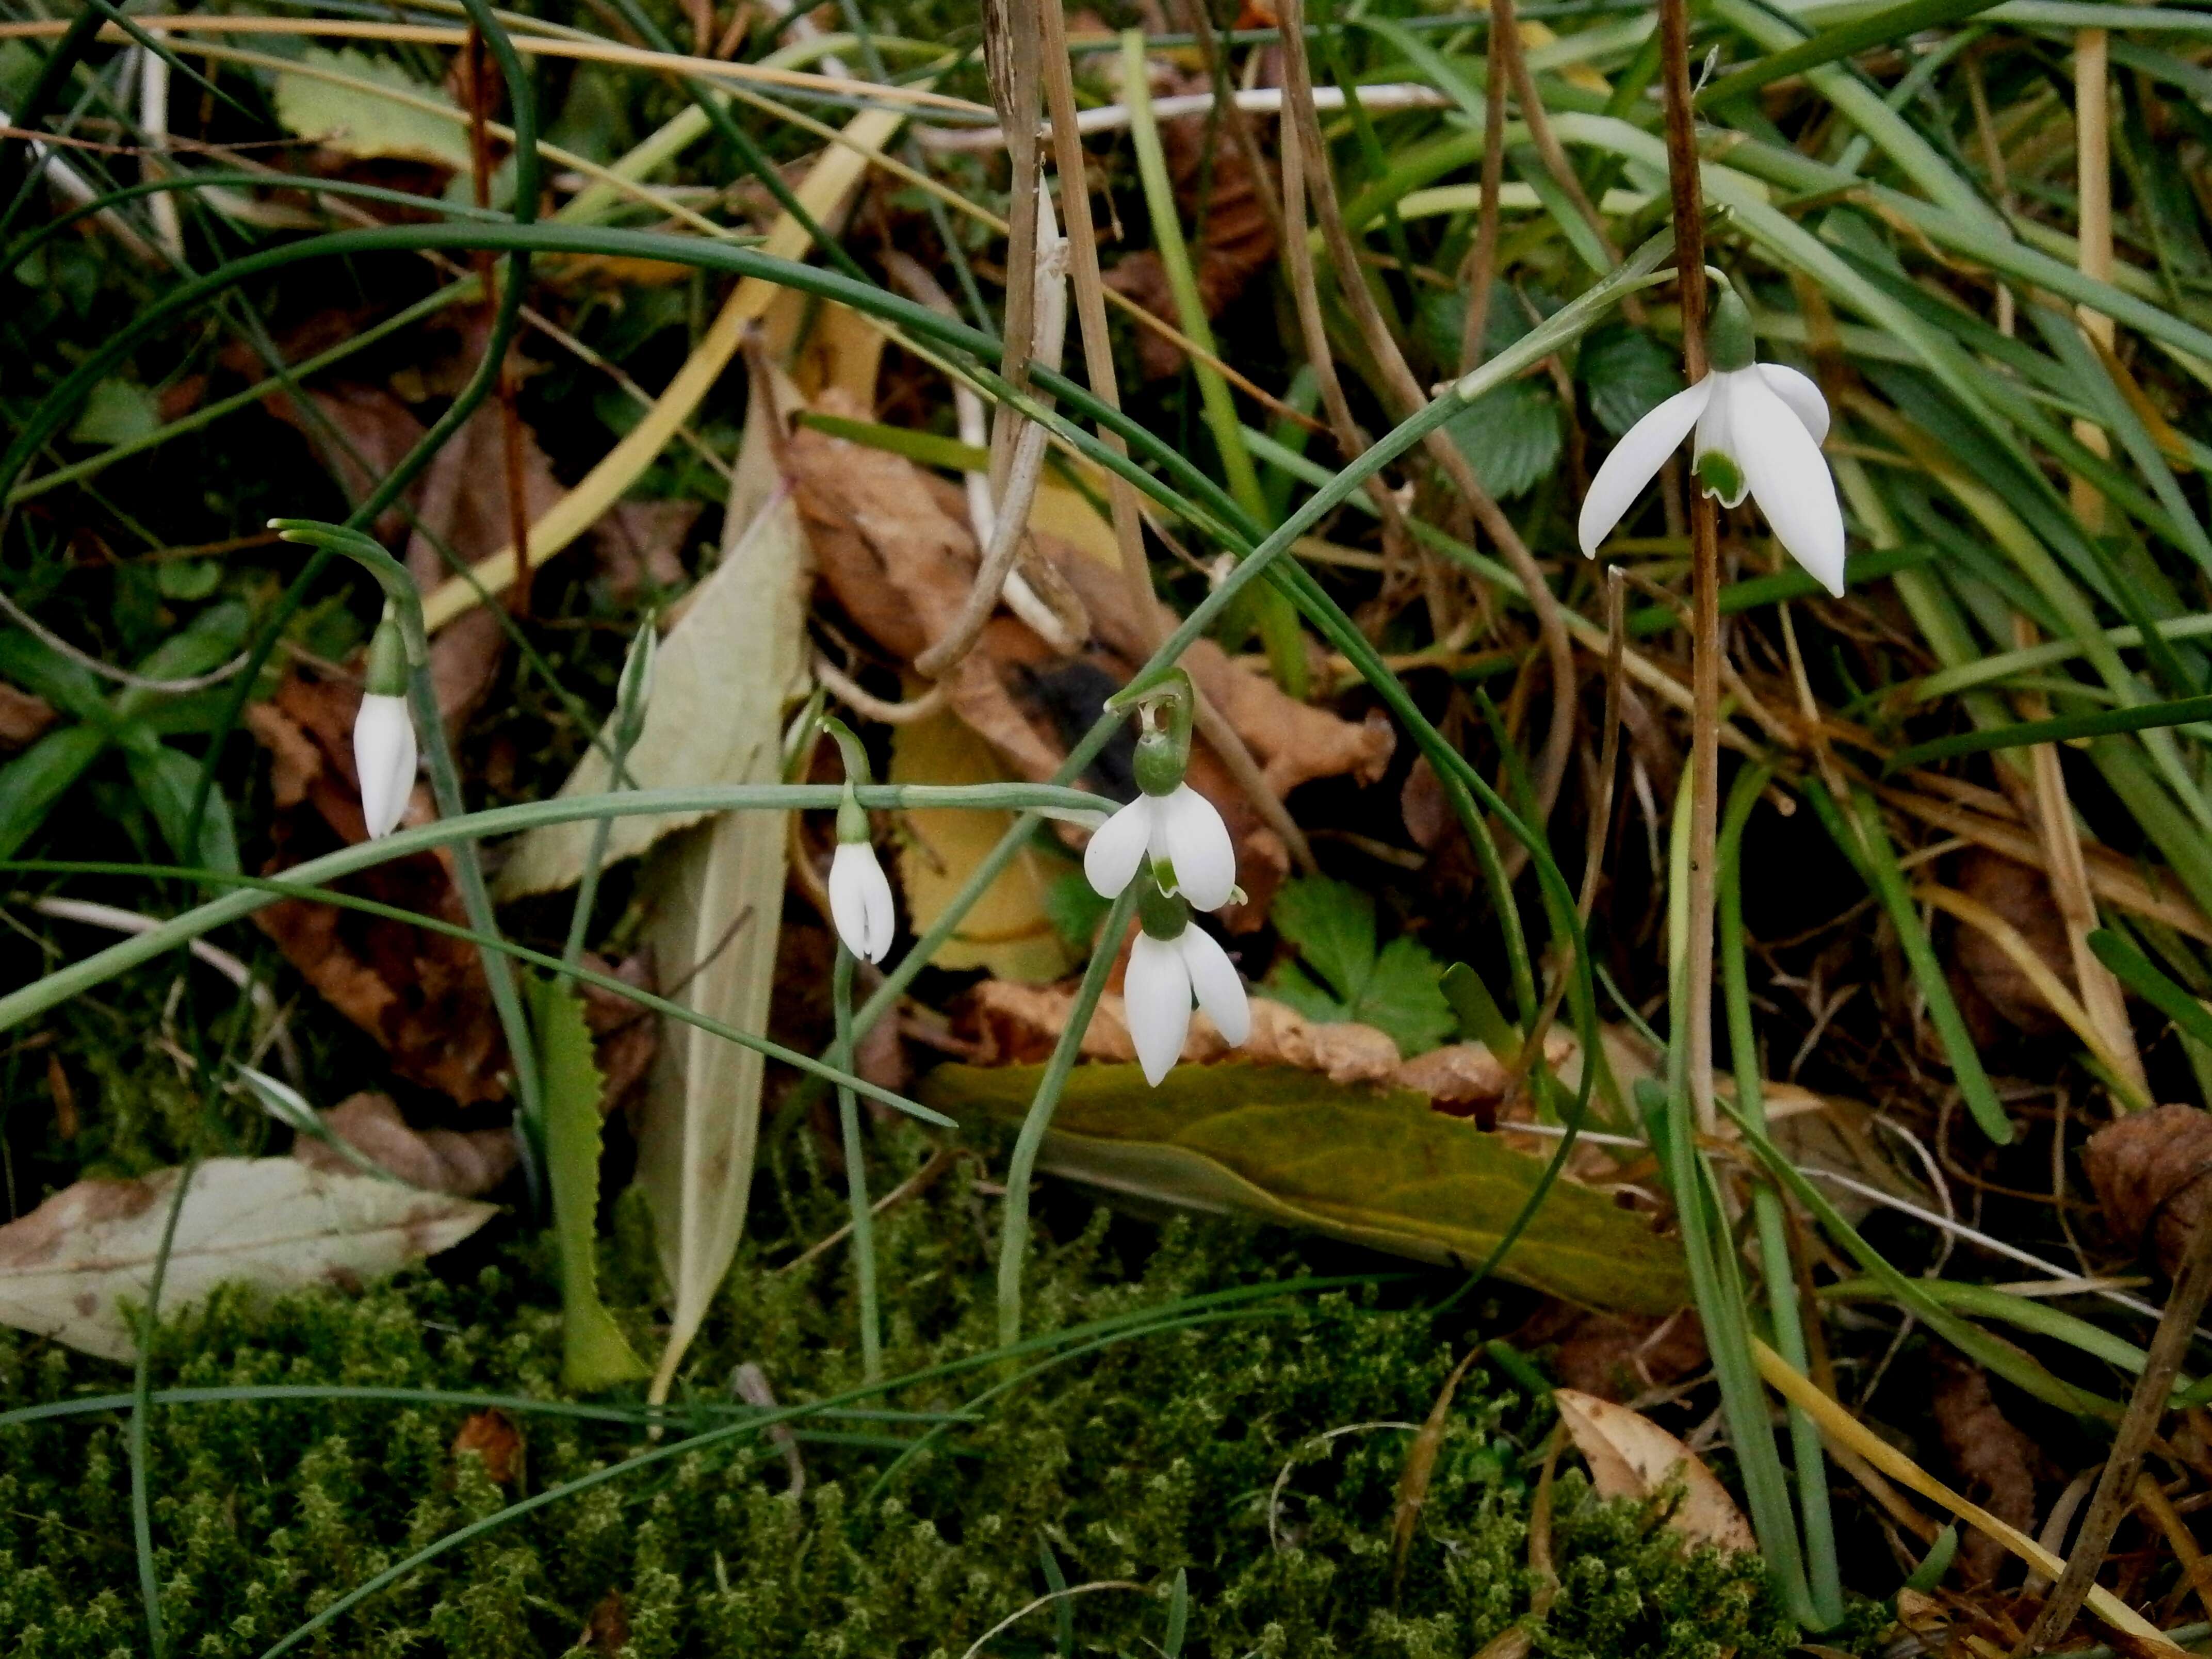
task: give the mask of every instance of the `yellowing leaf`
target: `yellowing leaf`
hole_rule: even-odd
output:
[[[289,1157],[210,1159],[193,1168],[170,1252],[161,1303],[164,1315],[203,1300],[218,1283],[244,1282],[273,1291],[380,1276],[460,1242],[495,1213],[495,1206],[418,1189],[374,1176],[316,1169]],[[126,1361],[137,1353],[137,1331],[119,1304],[146,1301],[180,1170],[171,1167],[135,1181],[81,1181],[0,1230],[0,1322],[103,1358]]]
[[[1022,851],[983,894],[933,959],[936,965],[951,969],[986,968],[1000,979],[1040,984],[1059,978],[1073,965],[1068,946],[1052,921],[1047,901],[1054,878],[1071,866],[1033,844]],[[951,898],[1012,823],[1012,815],[997,811],[943,809],[911,811],[903,818],[909,839],[898,850],[897,870],[916,932],[926,931],[943,914]],[[894,729],[890,781],[960,784],[1002,781],[1009,775],[985,741],[951,714],[942,713]]]
[[[1241,1212],[1421,1261],[1472,1267],[1486,1259],[1533,1190],[1544,1165],[1465,1122],[1431,1110],[1425,1097],[1410,1091],[1340,1085],[1310,1072],[1279,1066],[1227,1063],[1177,1067],[1158,1089],[1148,1088],[1134,1065],[1085,1065],[1071,1074],[1039,1167],[1108,1190],[1203,1210]],[[1586,1305],[1619,1312],[1665,1315],[1686,1303],[1690,1291],[1679,1249],[1605,1194],[1563,1180],[1554,1185],[1499,1269],[1503,1277]],[[956,1116],[983,1111],[1011,1121],[1026,1113],[1041,1068],[943,1066],[924,1080],[921,1099]]]
[[[1589,1466],[1594,1490],[1602,1498],[1655,1497],[1677,1479],[1683,1484],[1683,1498],[1667,1520],[1671,1528],[1693,1540],[1733,1551],[1755,1548],[1753,1531],[1727,1491],[1702,1461],[1680,1440],[1636,1412],[1599,1397],[1567,1389],[1555,1389],[1552,1395],[1572,1442]]]
[[[599,1296],[596,1256],[596,1231],[602,1137],[600,1100],[603,1085],[581,999],[574,990],[533,975],[526,983],[532,1028],[543,1073],[545,1108],[548,1182],[552,1199],[563,1304],[563,1384],[580,1392],[596,1392],[648,1374]]]
[[[450,100],[441,88],[416,80],[390,60],[351,48],[336,52],[312,46],[302,55],[304,64],[390,89],[396,96],[381,96],[368,88],[343,85],[315,75],[287,72],[278,77],[274,94],[276,117],[287,131],[362,158],[395,156],[465,170],[471,164],[466,131],[459,123],[420,106],[424,101],[450,107]]]

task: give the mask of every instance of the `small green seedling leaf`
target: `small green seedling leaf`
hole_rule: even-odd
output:
[[[1272,912],[1279,932],[1297,948],[1306,972],[1292,963],[1281,965],[1267,981],[1270,994],[1313,1020],[1322,1022],[1356,1021],[1382,1030],[1407,1056],[1435,1048],[1453,1030],[1452,1012],[1439,986],[1443,969],[1422,945],[1401,936],[1377,952],[1376,915],[1371,896],[1345,883],[1322,877],[1306,877],[1285,884]]]
[[[2142,955],[2131,943],[2112,930],[2100,928],[2087,935],[2087,944],[2100,962],[2132,990],[2166,1014],[2183,1030],[2203,1043],[2212,1044],[2212,1012]]]
[[[1058,1598],[1054,1612],[1056,1650],[1062,1659],[1073,1659],[1074,1647],[1073,1601],[1068,1594],[1068,1582],[1046,1537],[1039,1535],[1039,1551],[1042,1567],[1051,1593]]]
[[[1510,1065],[1520,1049],[1521,1034],[1503,1012],[1479,974],[1467,963],[1453,963],[1443,972],[1440,988],[1457,1017],[1461,1034],[1483,1043],[1494,1054]]]
[[[1173,1583],[1163,1650],[1165,1659],[1178,1659],[1186,1638],[1189,1609],[1189,1599],[1186,1569],[1179,1567]]]
[[[1932,1593],[1942,1581],[1956,1554],[1959,1540],[1956,1523],[1945,1526],[1937,1535],[1923,1559],[1905,1582],[1902,1588],[1923,1594]]]

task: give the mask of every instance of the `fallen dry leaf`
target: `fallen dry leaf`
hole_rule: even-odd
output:
[[[256,912],[253,918],[319,994],[385,1047],[398,1075],[466,1104],[504,1097],[505,1044],[477,951],[466,942],[400,922],[304,900],[285,899]],[[271,701],[248,708],[250,727],[273,756],[272,854],[263,872],[273,876],[337,844],[355,844],[365,837],[349,737],[359,689],[319,679],[303,668],[287,678]],[[450,854],[441,851],[387,861],[338,884],[345,891],[465,927],[467,917],[453,881]],[[428,816],[427,794],[419,785],[410,820]]]
[[[29,746],[52,726],[58,716],[45,698],[0,682],[0,749],[15,750]]]
[[[493,1205],[409,1188],[370,1175],[315,1170],[290,1158],[210,1159],[195,1166],[178,1218],[160,1306],[165,1316],[201,1302],[220,1283],[244,1283],[276,1292],[324,1283],[353,1285],[458,1243],[496,1213]],[[137,1332],[122,1304],[144,1304],[181,1170],[172,1167],[137,1180],[81,1180],[0,1231],[0,1322],[106,1358],[128,1360],[137,1352]]]
[[[466,1197],[478,1196],[495,1189],[514,1169],[518,1156],[513,1133],[504,1128],[461,1132],[435,1128],[420,1131],[408,1125],[389,1095],[363,1091],[317,1114],[325,1128],[360,1155],[409,1185],[422,1189]],[[352,1172],[356,1167],[343,1151],[313,1136],[295,1138],[292,1155],[312,1169],[340,1173]]]
[[[696,501],[679,500],[622,501],[592,529],[591,540],[600,579],[610,599],[624,603],[645,592],[673,590],[684,584],[688,573],[680,556],[702,507]]]
[[[1553,1397],[1570,1437],[1589,1467],[1593,1487],[1601,1498],[1653,1498],[1679,1480],[1683,1488],[1681,1499],[1667,1516],[1668,1525],[1688,1538],[1729,1550],[1751,1550],[1756,1546],[1750,1526],[1726,1490],[1703,1462],[1677,1438],[1634,1411],[1580,1390],[1554,1389]]]
[[[465,1419],[453,1443],[450,1454],[457,1460],[464,1455],[473,1455],[481,1460],[485,1474],[495,1485],[505,1486],[517,1480],[524,1452],[524,1441],[517,1427],[505,1414],[495,1408],[474,1412]]]
[[[2082,1148],[2083,1165],[2115,1237],[2128,1249],[2149,1249],[2170,1274],[2175,1270],[2189,1240],[2212,1200],[2212,1115],[2186,1104],[2172,1103],[2122,1116],[2093,1133]]]
[[[630,1105],[650,1075],[659,1048],[660,1017],[637,1002],[605,988],[579,981],[576,988],[584,1002],[586,1021],[594,1041],[594,1062],[604,1081],[599,1109],[606,1115]],[[641,951],[617,964],[610,964],[590,951],[583,954],[582,965],[645,991],[657,990],[650,951]]]
[[[1967,1495],[2006,1523],[2024,1533],[2033,1529],[2036,1515],[2035,1467],[2041,1460],[2035,1442],[2005,1416],[1992,1395],[1985,1373],[1940,1346],[1931,1350],[1936,1370],[1931,1406],[1943,1443]],[[1970,1582],[1992,1581],[2008,1557],[2003,1543],[1976,1528],[1967,1528],[1960,1540],[1960,1560]]]
[[[2062,982],[2072,988],[2074,973],[2065,924],[2044,872],[1981,848],[1971,848],[1960,855],[1954,872],[1954,885],[2013,926]],[[2063,1022],[2017,965],[1984,929],[1960,924],[1951,928],[1954,983],[1961,979],[1972,994],[1961,999],[1962,1009],[1980,1042],[1992,1042],[2002,1034],[1984,1014],[1990,1014],[2014,1030],[2032,1036],[2050,1036],[2063,1029]]]
[[[1620,1403],[1690,1376],[1704,1368],[1710,1358],[1696,1311],[1686,1307],[1663,1316],[1633,1316],[1598,1311],[1556,1302],[1543,1308],[1511,1336],[1515,1346],[1526,1351],[1547,1346],[1554,1349],[1550,1368],[1565,1385],[1577,1391]]]
[[[607,1656],[611,1659],[629,1645],[631,1634],[623,1599],[617,1589],[610,1588],[590,1615],[574,1645],[597,1655]]]
[[[1215,118],[1204,113],[1161,122],[1160,139],[1182,211],[1196,232],[1190,252],[1200,304],[1208,319],[1217,317],[1274,258],[1279,240],[1261,194],[1279,189],[1269,167],[1256,179],[1243,146],[1225,131],[1217,133]],[[1105,283],[1170,325],[1181,328],[1182,320],[1158,252],[1146,250],[1124,257],[1105,275]],[[1162,378],[1180,371],[1186,359],[1179,348],[1148,329],[1137,334],[1139,361],[1147,380]],[[1208,76],[1196,71],[1157,95],[1210,90]]]
[[[1339,1083],[1374,1083],[1413,1090],[1457,1116],[1473,1115],[1461,1109],[1499,1102],[1508,1079],[1507,1068],[1480,1042],[1452,1043],[1407,1061],[1387,1033],[1358,1022],[1317,1022],[1270,998],[1251,998],[1252,1031],[1245,1045],[1231,1049],[1203,1012],[1195,1012],[1182,1057],[1186,1064],[1208,1064],[1230,1060],[1285,1065],[1321,1073]],[[977,1040],[980,1064],[1031,1064],[1046,1059],[1066,1021],[1076,994],[1073,985],[1027,986],[992,979],[973,987],[960,1004],[958,1030]],[[1083,1059],[1127,1063],[1137,1058],[1121,994],[1111,990],[1102,996],[1081,1044]],[[1574,1054],[1571,1037],[1555,1030],[1547,1040],[1547,1054],[1556,1066]]]
[[[951,629],[972,583],[978,558],[961,490],[905,459],[805,427],[793,434],[788,451],[796,501],[825,587],[856,627],[897,661],[908,662]],[[1092,636],[1078,655],[1063,656],[1014,617],[997,616],[944,684],[951,712],[988,743],[1016,778],[1048,781],[1104,702],[1150,654],[1150,639],[1118,572],[1075,544],[1031,525],[1030,549],[1091,617]],[[1385,718],[1354,722],[1287,696],[1268,678],[1233,663],[1211,641],[1199,641],[1186,653],[1182,664],[1251,750],[1278,796],[1315,779],[1343,775],[1373,783],[1388,766],[1395,738]],[[1256,929],[1289,865],[1288,853],[1202,741],[1194,749],[1189,782],[1223,811],[1238,849],[1239,881],[1252,901],[1224,916],[1232,933]],[[1127,740],[1108,747],[1086,779],[1116,799],[1133,793]],[[830,413],[856,414],[833,394],[823,400]]]

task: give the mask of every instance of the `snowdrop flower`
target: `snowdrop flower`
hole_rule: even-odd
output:
[[[1226,826],[1216,807],[1183,781],[1189,753],[1192,700],[1188,677],[1178,669],[1153,701],[1139,705],[1146,726],[1137,742],[1133,771],[1141,793],[1119,809],[1093,836],[1085,854],[1085,872],[1093,888],[1104,897],[1118,897],[1148,860],[1163,891],[1180,894],[1194,908],[1211,911],[1229,902],[1236,890],[1236,854]],[[1156,709],[1164,702],[1170,718],[1165,731],[1156,727]]]
[[[871,780],[866,750],[848,727],[835,718],[822,716],[819,725],[838,742],[845,765],[847,789],[837,816],[837,841],[828,881],[832,918],[842,945],[855,957],[872,963],[880,962],[890,948],[896,928],[895,902],[888,878],[872,847],[866,814],[859,803],[856,789]]]
[[[1694,428],[1693,468],[1707,493],[1733,508],[1749,493],[1787,552],[1832,594],[1844,592],[1844,532],[1834,483],[1820,448],[1830,425],[1826,401],[1814,380],[1790,367],[1756,362],[1748,309],[1733,289],[1723,289],[1712,313],[1708,343],[1711,373],[1650,411],[1626,433],[1593,478],[1579,517],[1579,539],[1584,556],[1592,557],[1666,459]]]
[[[408,672],[398,627],[388,611],[371,641],[365,691],[353,729],[353,747],[368,837],[376,840],[391,832],[403,816],[412,792],[418,763],[417,741],[405,696]]]
[[[1132,944],[1124,981],[1124,1005],[1127,1026],[1147,1083],[1157,1087],[1181,1055],[1188,1034],[1194,998],[1231,1046],[1241,1046],[1250,1036],[1250,1007],[1241,980],[1221,945],[1190,921],[1190,905],[1148,882],[1139,896],[1140,930]]]
[[[840,841],[834,854],[828,883],[832,914],[840,939],[854,956],[871,963],[880,962],[890,946],[895,929],[895,905],[888,878],[872,845],[865,839],[854,842]]]

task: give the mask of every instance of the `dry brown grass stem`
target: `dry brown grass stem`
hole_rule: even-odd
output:
[[[1052,121],[1052,138],[1077,315],[1091,391],[1109,408],[1119,409],[1118,381],[1105,312],[1108,293],[1103,282],[1066,34],[1060,0],[1023,0],[1036,10],[1040,76]],[[1279,836],[1302,872],[1318,868],[1310,842],[1240,736],[1202,691],[1194,698],[1196,727],[1266,823]],[[1144,543],[1141,507],[1135,488],[1117,472],[1107,473],[1108,495],[1119,562],[1133,611],[1146,637],[1156,645],[1168,636],[1170,628],[1155,592]],[[1118,433],[1101,427],[1097,436],[1117,453],[1127,455],[1127,446]]]
[[[1427,405],[1428,399],[1393,337],[1362,275],[1358,252],[1345,222],[1328,167],[1328,151],[1315,106],[1310,68],[1304,46],[1303,0],[1285,0],[1280,8],[1285,100],[1295,134],[1304,147],[1309,194],[1345,301],[1355,317],[1363,341],[1385,384],[1381,389],[1397,419],[1404,420]],[[1516,529],[1480,483],[1470,463],[1449,434],[1439,429],[1425,439],[1425,451],[1452,483],[1521,581],[1535,614],[1553,677],[1549,729],[1534,781],[1537,823],[1547,822],[1571,755],[1576,714],[1576,671],[1573,649],[1561,608]],[[1527,855],[1516,842],[1507,852],[1508,871],[1518,872]],[[1448,619],[1437,618],[1439,632],[1448,629]]]
[[[1471,258],[1468,307],[1463,325],[1459,369],[1463,375],[1479,366],[1486,352],[1487,323],[1500,229],[1505,104],[1501,90],[1510,77],[1505,64],[1508,35],[1516,29],[1511,0],[1492,0],[1487,82],[1485,94],[1485,130],[1477,234]]]
[[[2075,97],[2076,188],[2079,205],[2077,265],[2083,275],[2109,283],[2113,274],[2113,234],[2111,181],[2109,36],[2104,29],[2083,29],[2077,34],[2075,61]],[[2070,485],[2070,505],[2087,532],[2094,537],[2104,528],[2104,503],[2101,493],[2086,478],[2076,476]],[[2076,313],[2084,334],[2108,352],[2115,338],[2112,319],[2082,307]],[[2087,447],[2102,457],[2110,454],[2109,440],[2098,423],[2085,419],[2075,422],[2074,435]]]

